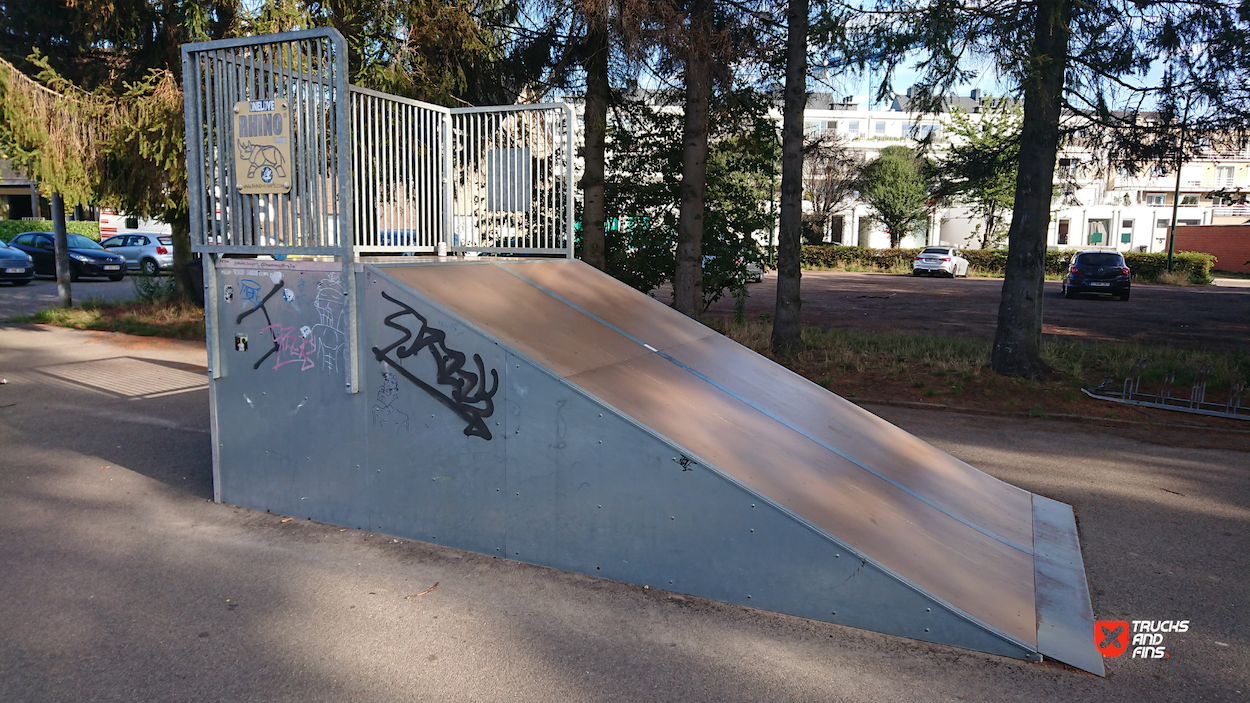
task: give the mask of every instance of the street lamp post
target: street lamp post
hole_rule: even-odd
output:
[[[1184,149],[1185,129],[1190,106],[1190,102],[1187,98],[1183,116],[1180,127],[1180,138],[1178,142],[1176,165],[1176,175],[1173,207],[1171,221],[1171,229],[1168,244],[1167,271],[1172,273],[1174,255],[1175,237],[1177,226],[1178,209],[1180,198],[1181,172],[1184,158]]]

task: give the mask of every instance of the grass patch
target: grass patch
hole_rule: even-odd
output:
[[[45,324],[77,329],[118,332],[135,335],[164,337],[177,339],[200,340],[205,339],[204,311],[192,303],[161,301],[144,302],[136,301],[111,303],[89,300],[78,308],[53,308],[9,320],[18,323]]]
[[[1188,274],[1183,273],[1176,271],[1164,271],[1157,276],[1157,283],[1167,285],[1182,287],[1190,284],[1190,278]]]

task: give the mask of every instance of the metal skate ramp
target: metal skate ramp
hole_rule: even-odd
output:
[[[656,570],[641,565],[608,577],[646,581],[676,590],[929,640],[1020,657],[1045,655],[1101,674],[1101,659],[1093,647],[1093,620],[1070,509],[989,476],[578,261],[484,260],[373,269],[416,294],[416,299],[463,322],[670,448],[676,475],[700,472],[740,491],[751,507],[731,519],[750,522],[754,511],[769,505],[785,526],[773,528],[767,540],[751,526],[743,534],[650,546],[683,555],[675,574],[700,568],[690,551],[719,550],[700,577],[664,578],[663,560],[633,553],[636,562],[656,562]],[[532,536],[527,547],[542,556],[524,560],[605,576],[602,564],[593,567],[572,556],[580,551],[605,557],[656,527],[643,521],[622,525],[622,530],[595,547],[578,536],[579,522],[544,500],[541,518],[526,516],[547,535],[574,530],[568,542]],[[785,550],[752,558],[738,550],[741,543],[816,537],[821,546],[782,558]],[[700,505],[683,504],[683,511],[722,511],[730,499],[709,491]],[[663,486],[630,488],[644,502],[658,500]],[[573,496],[580,490],[574,475],[555,481]],[[846,593],[846,584],[861,578],[874,588]],[[756,570],[776,571],[772,578],[753,572],[739,588],[732,581]],[[814,578],[814,584],[785,583],[789,578]],[[528,531],[509,531],[509,542]]]

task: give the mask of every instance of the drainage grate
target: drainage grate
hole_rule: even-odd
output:
[[[207,388],[206,369],[189,365],[130,357],[113,358],[40,367],[38,371],[53,377],[114,395],[131,398],[147,398]]]

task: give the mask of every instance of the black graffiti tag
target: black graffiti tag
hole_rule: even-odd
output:
[[[281,345],[277,334],[271,321],[266,307],[265,306],[269,299],[283,289],[283,284],[280,280],[274,286],[271,291],[267,294],[251,309],[239,314],[236,319],[236,325],[239,324],[247,317],[257,310],[261,310],[266,320],[266,325],[265,330],[269,331],[273,339],[273,347],[253,365],[253,370],[258,369],[263,362],[272,355],[280,351]]]
[[[399,373],[454,412],[467,423],[464,434],[489,440],[493,438],[484,420],[494,414],[493,397],[498,389],[498,374],[493,368],[489,372],[491,384],[486,384],[486,371],[481,355],[474,354],[473,359],[477,368],[476,374],[465,368],[466,354],[446,347],[444,332],[429,326],[427,319],[409,306],[382,292],[382,297],[400,307],[399,311],[384,318],[385,325],[402,333],[402,337],[385,348],[372,347],[376,360],[388,362]],[[416,377],[399,363],[403,359],[419,353],[427,348],[437,367],[436,385],[451,387],[449,395],[434,386]],[[410,315],[421,324],[414,339],[413,331],[396,320]],[[392,350],[396,353],[394,360],[387,356]],[[409,340],[413,340],[411,344],[404,346]]]

